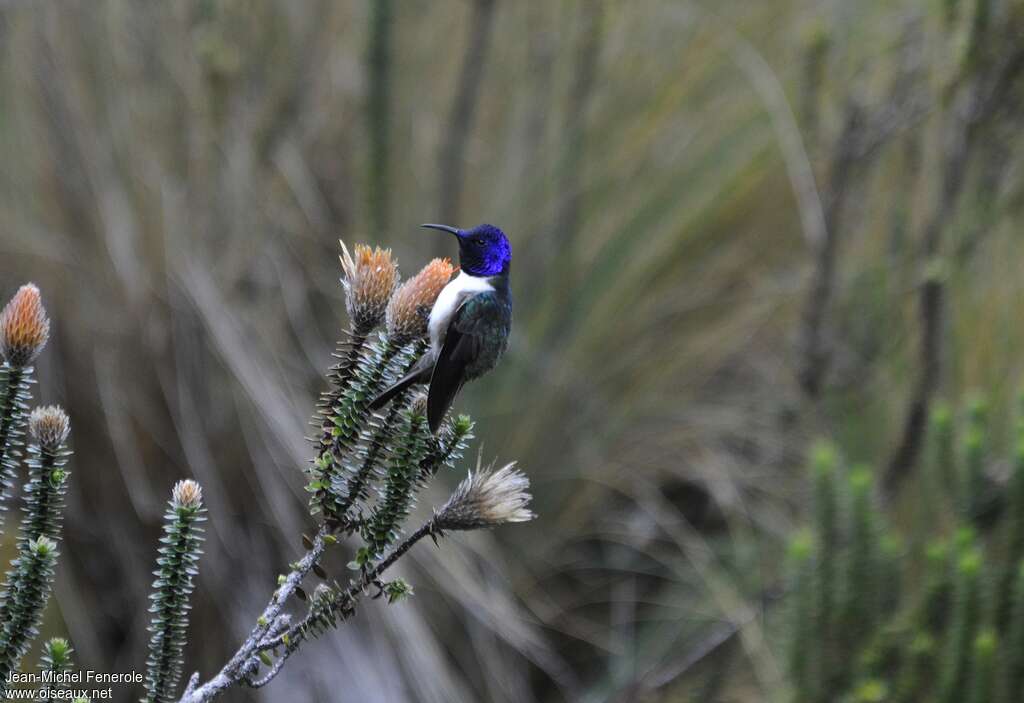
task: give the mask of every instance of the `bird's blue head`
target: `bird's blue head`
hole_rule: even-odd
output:
[[[495,276],[509,272],[511,259],[511,245],[500,228],[487,224],[482,224],[468,230],[464,230],[444,225],[424,224],[423,227],[448,232],[458,237],[460,250],[460,268],[470,275],[480,277]]]

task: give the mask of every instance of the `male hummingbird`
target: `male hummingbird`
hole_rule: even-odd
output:
[[[494,367],[506,349],[511,325],[512,301],[509,284],[511,247],[504,233],[494,225],[482,224],[468,230],[437,224],[424,224],[423,227],[448,232],[459,239],[460,274],[442,289],[429,315],[428,328],[430,347],[408,374],[374,399],[369,407],[378,410],[396,395],[414,384],[429,383],[427,417],[431,432],[435,432],[464,383],[479,377]]]

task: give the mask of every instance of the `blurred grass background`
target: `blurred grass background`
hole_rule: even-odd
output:
[[[984,387],[996,408],[1008,406],[1021,370],[1021,171],[1020,2],[1007,0],[710,2],[586,0],[533,1],[194,0],[162,2],[0,2],[0,276],[4,297],[29,278],[42,288],[56,334],[40,362],[41,399],[65,403],[74,421],[74,477],[52,629],[69,633],[83,667],[126,671],[143,663],[147,591],[162,502],[175,480],[190,475],[202,482],[211,518],[186,667],[212,673],[233,649],[308,527],[300,470],[311,454],[304,435],[343,316],[336,239],[390,245],[408,276],[433,254],[455,255],[448,242],[415,228],[422,221],[499,224],[513,239],[516,316],[513,345],[499,370],[466,389],[459,406],[474,415],[485,458],[518,459],[533,482],[540,521],[459,541],[458,548],[418,550],[406,567],[417,597],[399,608],[372,608],[292,662],[267,693],[235,692],[225,700],[271,700],[283,690],[302,690],[306,700],[403,701],[760,701],[783,690],[779,638],[766,623],[776,600],[783,544],[809,502],[802,460],[809,437],[833,434],[851,460],[887,467],[920,384],[921,290],[938,280],[944,299],[934,334],[943,353],[927,397]]]

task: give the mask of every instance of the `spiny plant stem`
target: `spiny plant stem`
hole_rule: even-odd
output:
[[[0,517],[7,508],[5,503],[10,498],[12,486],[16,476],[18,461],[21,455],[20,449],[25,430],[26,414],[30,395],[29,387],[32,382],[32,367],[13,367],[6,361],[0,367]]]
[[[63,445],[55,451],[34,444],[29,447],[29,480],[24,489],[25,495],[25,503],[20,540],[29,541],[44,535],[55,540],[60,540],[66,483],[70,474],[65,468],[69,454]]]
[[[273,630],[275,623],[280,622],[281,612],[285,604],[323,555],[329,542],[333,543],[333,537],[329,538],[327,526],[322,526],[312,541],[312,546],[283,580],[258,618],[257,623],[248,637],[218,674],[202,685],[198,685],[198,672],[194,675],[179,703],[200,703],[211,700],[227,689],[249,676],[256,665],[254,658],[261,649],[260,645]]]
[[[36,700],[48,702],[56,699],[53,694],[64,687],[54,680],[58,674],[71,668],[72,664],[71,654],[73,650],[66,639],[60,638],[53,638],[45,643],[40,663],[40,669],[48,679],[39,690],[39,694]]]
[[[146,700],[150,703],[165,703],[173,700],[182,669],[182,659],[188,623],[189,598],[193,589],[193,579],[200,553],[202,530],[197,523],[204,521],[202,503],[184,504],[176,498],[171,502],[165,518],[163,545],[159,550],[157,578],[153,585],[154,615],[151,626],[150,653],[147,661]]]
[[[329,389],[323,393],[320,403],[319,413],[322,417],[321,424],[321,443],[325,445],[330,444],[332,426],[331,417],[335,406],[348,386],[352,379],[359,359],[369,337],[369,333],[350,330],[348,334],[348,339],[343,340],[338,343],[334,356],[340,360],[330,371],[328,376],[330,385]]]
[[[369,523],[362,531],[370,555],[378,555],[393,542],[400,525],[411,508],[419,471],[419,464],[427,450],[425,426],[425,417],[411,413],[403,426],[403,436],[397,438],[388,466],[383,496]]]
[[[56,543],[45,537],[41,537],[26,544],[20,551],[19,557],[12,562],[14,569],[3,589],[2,596],[8,604],[9,616],[3,623],[0,639],[0,694],[6,689],[7,677],[17,666],[36,634],[42,611],[48,598],[57,556]]]
[[[431,438],[429,452],[420,462],[418,479],[419,483],[425,483],[431,479],[442,466],[449,466],[461,457],[468,441],[472,438],[473,423],[469,415],[460,415],[455,421],[448,424],[447,430],[443,438]]]
[[[359,437],[360,429],[369,411],[367,407],[374,393],[380,385],[392,360],[401,348],[384,337],[379,347],[371,347],[370,352],[362,355],[351,382],[342,394],[330,417],[332,425],[330,443],[322,450],[313,467],[313,480],[309,486],[313,494],[311,509],[314,513],[323,511],[326,519],[336,526],[344,526],[346,512],[351,502],[344,508],[347,496],[345,470],[345,460],[354,449]]]
[[[18,540],[19,553],[23,556],[27,553],[30,544],[41,537],[47,537],[55,542],[60,540],[62,514],[64,506],[63,498],[68,474],[64,469],[69,455],[63,443],[57,447],[42,448],[34,442],[29,447],[29,479],[24,489],[24,515]],[[26,585],[20,582],[21,573],[16,567],[7,572],[6,580],[12,593],[22,593]],[[0,601],[0,623],[7,622],[18,605],[15,598],[6,597]]]
[[[385,452],[388,441],[396,435],[397,431],[396,421],[400,413],[406,406],[409,396],[409,391],[403,391],[392,400],[387,414],[382,423],[378,425],[367,443],[364,457],[359,469],[349,478],[345,496],[339,501],[338,510],[342,515],[346,515],[356,501],[365,498],[370,480],[373,476],[378,461]],[[414,348],[399,368],[396,376],[400,377],[407,373],[426,349],[427,344],[425,340],[414,342]],[[350,529],[354,526],[354,521],[350,518],[345,526]]]
[[[333,588],[328,596],[314,601],[303,619],[290,627],[286,633],[262,642],[255,648],[256,652],[272,650],[284,646],[284,652],[281,659],[285,659],[298,648],[302,641],[318,635],[329,627],[336,625],[339,619],[344,620],[354,614],[354,605],[360,594],[376,582],[382,574],[417,543],[425,537],[435,534],[434,520],[430,520],[407,537],[371,568],[363,570],[359,578],[353,582],[343,591]],[[274,666],[279,669],[277,661]],[[269,681],[263,681],[261,685]]]

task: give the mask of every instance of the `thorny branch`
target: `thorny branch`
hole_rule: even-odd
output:
[[[325,527],[320,529],[313,541],[313,546],[295,566],[275,592],[250,635],[220,672],[203,685],[197,686],[199,672],[194,673],[179,703],[201,703],[212,700],[229,687],[242,683],[252,688],[261,688],[274,679],[281,670],[285,662],[300,646],[311,623],[323,611],[318,603],[312,602],[307,613],[299,622],[293,624],[281,612],[283,606],[320,559],[331,539]],[[431,519],[390,551],[387,556],[371,568],[367,569],[343,591],[332,599],[328,606],[342,611],[345,618],[360,596],[379,581],[380,576],[413,546],[426,536],[441,536]],[[259,667],[260,653],[282,648],[281,652],[264,675],[254,679]]]
[[[193,684],[199,674],[194,674],[179,703],[198,703],[211,700],[226,689],[248,677],[256,667],[255,657],[258,657],[258,646],[277,623],[283,607],[322,556],[327,546],[328,533],[326,527],[321,527],[314,539],[312,546],[286,577],[280,587],[275,591],[252,631],[236,652],[220,672],[203,685],[196,687]]]

